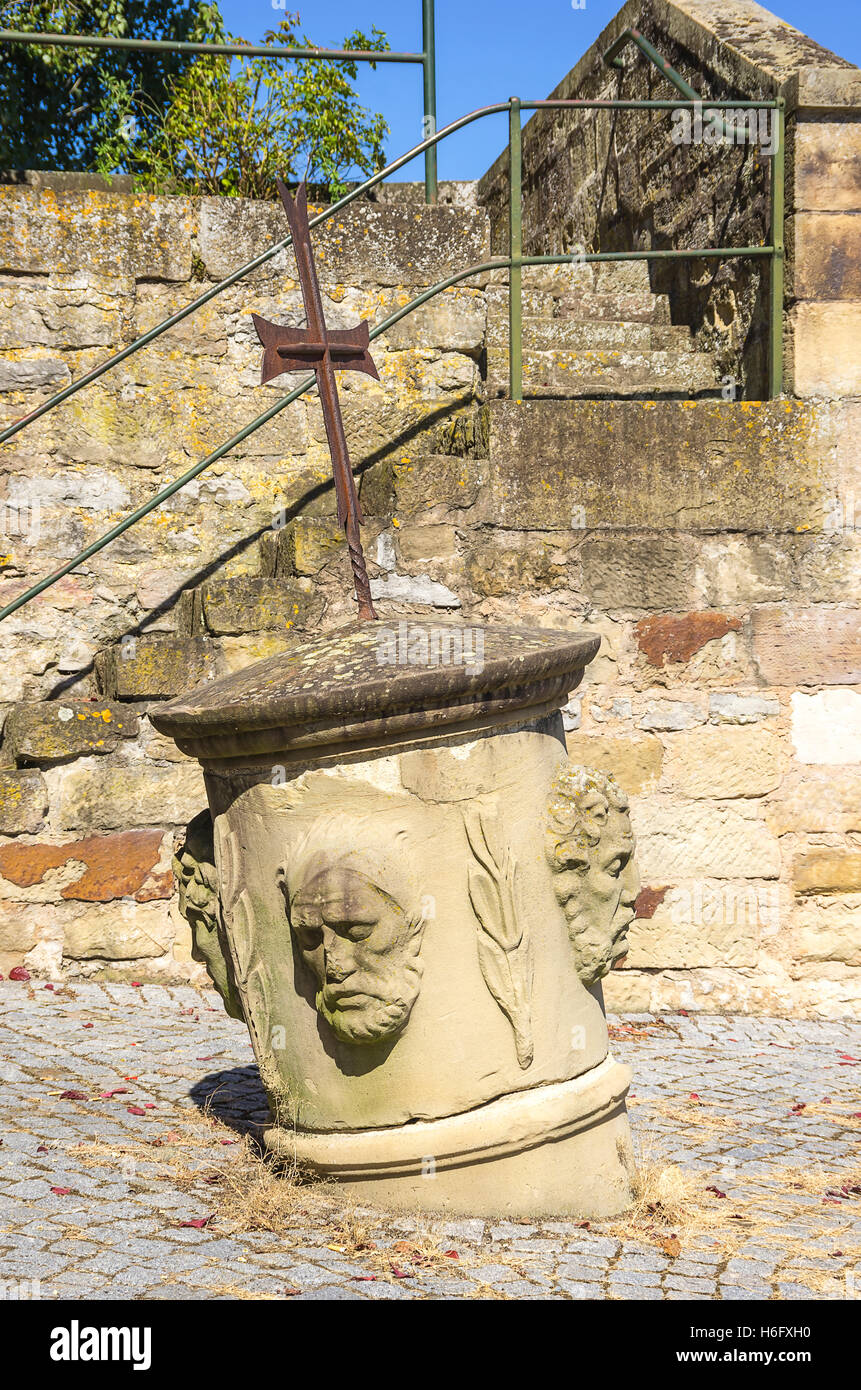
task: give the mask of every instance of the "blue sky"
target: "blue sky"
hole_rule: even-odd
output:
[[[574,9],[568,0],[469,0],[436,0],[438,116],[440,126],[474,108],[513,96],[544,98],[582,55],[621,6],[622,0],[585,0],[585,9]],[[413,52],[421,48],[421,0],[286,0],[287,8],[299,11],[305,32],[320,46],[338,46],[356,27],[368,32],[373,24],[386,32],[392,49]],[[387,158],[395,158],[421,139],[421,67],[385,64],[374,70],[361,66],[358,87],[365,104],[384,113],[392,130],[387,145]],[[844,58],[861,65],[861,0],[777,0],[774,12]],[[505,117],[489,117],[442,143],[439,156],[441,178],[479,178],[507,142]],[[260,40],[265,30],[276,26],[284,12],[270,0],[220,0],[228,28],[250,40]],[[414,163],[396,176],[400,178],[421,178],[421,167]]]

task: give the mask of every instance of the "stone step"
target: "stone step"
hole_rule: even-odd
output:
[[[137,738],[139,731],[138,713],[131,707],[104,699],[96,700],[58,699],[37,703],[27,702],[15,704],[8,713],[3,730],[3,753],[16,765],[41,764],[50,765],[85,755],[103,754],[115,751],[121,740]]]
[[[216,674],[217,647],[206,638],[173,634],[155,634],[147,637],[130,637],[96,654],[95,671],[101,693],[111,700],[134,701],[165,699],[178,695]]]
[[[526,316],[522,323],[523,351],[581,351],[622,348],[630,350],[658,349],[688,353],[692,350],[692,337],[689,329],[682,325],[660,326],[648,323],[605,320],[583,321]],[[488,347],[507,347],[509,338],[508,318],[488,317],[487,336]]]
[[[653,294],[650,278],[649,263],[645,261],[636,262],[603,262],[593,263],[594,279],[594,289],[600,293],[626,293],[646,295]]]
[[[666,296],[624,291],[618,292],[594,291],[574,291],[561,295],[557,302],[557,317],[586,321],[597,319],[670,324],[669,302]]]
[[[524,285],[521,296],[522,314],[534,317],[542,317],[550,319],[556,316],[558,298],[548,291],[533,290]],[[506,280],[506,285],[492,285],[487,288],[486,293],[488,316],[508,316],[509,293]]]
[[[396,520],[421,517],[427,522],[451,517],[455,520],[458,513],[474,506],[478,499],[487,469],[487,458],[450,454],[426,454],[406,455],[393,466],[393,513]]]
[[[605,396],[624,398],[665,395],[688,397],[720,393],[712,358],[705,354],[668,351],[618,350],[571,352],[534,352],[523,354],[523,392],[526,396],[563,398]],[[492,348],[488,350],[487,399],[508,395],[508,354],[506,349]]]
[[[300,516],[292,520],[283,529],[270,531],[260,538],[261,572],[263,576],[281,579],[287,577],[309,577],[318,574],[335,555],[346,551],[345,535],[335,517]]]
[[[562,295],[579,292],[595,292],[603,294],[630,294],[653,297],[649,265],[646,261],[632,262],[604,262],[565,264],[558,266],[523,266],[522,271],[522,294],[550,295],[556,300]],[[507,300],[508,272],[492,272],[488,279],[488,293],[498,296],[501,290]]]
[[[205,633],[214,636],[227,636],[270,631],[289,632],[314,626],[322,616],[323,602],[315,593],[311,581],[306,578],[280,578],[269,576],[239,576],[232,578],[217,578],[199,586],[201,623]]]
[[[591,263],[565,263],[558,265],[524,266],[521,271],[522,288],[524,292],[550,294],[557,297],[561,294],[578,289],[587,290],[594,288],[595,278],[595,269]],[[489,287],[496,289],[503,288],[507,295],[508,277],[508,270],[491,272],[488,276]]]

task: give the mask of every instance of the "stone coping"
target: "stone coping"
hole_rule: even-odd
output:
[[[351,623],[329,634],[299,637],[289,649],[243,670],[207,684],[154,710],[151,718],[157,730],[175,739],[181,749],[208,762],[233,762],[279,753],[311,756],[325,748],[327,754],[340,747],[368,747],[452,729],[463,730],[539,715],[562,704],[581,679],[584,668],[597,652],[600,639],[594,635],[515,626],[471,625],[462,620],[412,619]]]

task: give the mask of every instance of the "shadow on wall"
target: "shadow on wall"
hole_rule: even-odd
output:
[[[271,526],[261,526],[221,552],[195,574],[191,582],[170,594],[158,607],[154,608],[139,622],[115,638],[116,646],[126,639],[144,635],[152,624],[174,609],[184,594],[189,593],[221,571],[224,565],[237,556],[245,553],[271,530]],[[373,468],[398,450],[406,447],[418,437],[472,403],[472,396],[463,396],[425,415],[393,440],[352,466],[360,482],[359,492],[362,497],[362,484]],[[301,515],[318,499],[332,494],[332,514],[335,512],[333,478],[307,489],[293,505],[281,513],[278,524],[283,528]],[[54,700],[73,691],[80,681],[93,674],[95,659],[56,683],[46,694],[45,699]]]

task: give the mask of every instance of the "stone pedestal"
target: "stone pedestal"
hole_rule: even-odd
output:
[[[205,768],[211,816],[198,817],[176,862],[183,908],[226,1007],[247,1022],[274,1119],[265,1143],[278,1156],[351,1185],[363,1197],[392,1205],[471,1214],[603,1216],[620,1210],[630,1200],[633,1165],[624,1101],[630,1072],[610,1058],[599,981],[621,955],[638,887],[627,803],[612,779],[568,763],[559,710],[598,646],[594,637],[519,628],[468,628],[458,623],[424,625],[364,623],[296,644],[290,651],[163,706],[153,722]]]

